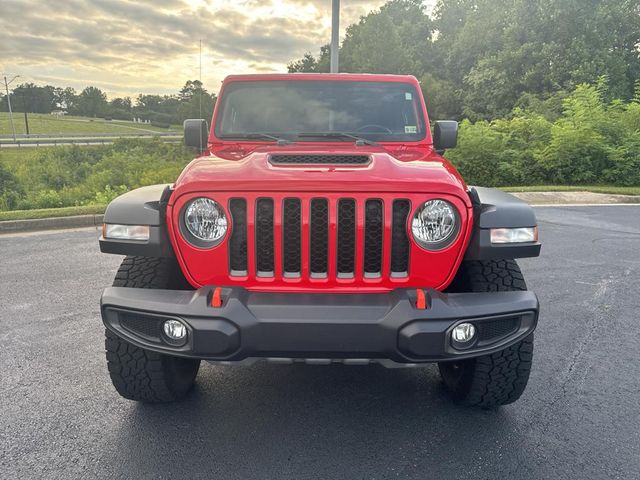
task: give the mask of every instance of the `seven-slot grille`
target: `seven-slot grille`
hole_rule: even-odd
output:
[[[409,256],[410,246],[407,234],[407,220],[410,210],[410,201],[406,199],[385,200],[377,198],[324,197],[320,196],[309,199],[290,197],[279,198],[259,197],[254,199],[234,198],[229,199],[229,211],[232,218],[232,232],[229,242],[229,271],[231,276],[244,276],[254,270],[257,277],[311,278],[321,279],[334,278],[347,280],[352,279],[394,277],[406,277],[409,273]],[[248,242],[252,234],[254,241]]]

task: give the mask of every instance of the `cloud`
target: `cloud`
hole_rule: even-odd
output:
[[[0,70],[13,74],[21,74],[26,80],[41,83],[54,82],[58,85],[82,88],[90,83],[106,90],[111,95],[143,92],[174,93],[188,78],[198,78],[199,39],[203,41],[203,81],[210,90],[217,90],[221,78],[232,73],[285,71],[287,63],[308,51],[317,52],[320,46],[329,42],[331,0],[66,0],[62,2],[43,2],[39,0],[2,0],[2,15],[0,19]],[[343,1],[342,20],[343,29],[362,15],[381,5],[384,1],[351,0]]]

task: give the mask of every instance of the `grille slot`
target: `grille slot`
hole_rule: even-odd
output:
[[[283,201],[283,268],[285,276],[299,276],[301,271],[301,204],[299,199],[288,198]]]
[[[245,199],[237,198],[232,198],[229,203],[229,208],[232,219],[232,233],[229,242],[229,264],[232,275],[247,275],[247,207]]]
[[[352,277],[355,271],[356,228],[356,204],[354,199],[341,199],[338,203],[337,247],[337,272],[340,277]]]
[[[368,164],[370,160],[369,156],[363,155],[297,155],[278,154],[280,155],[270,155],[270,162],[273,164],[331,164],[335,165],[354,164]]]
[[[255,231],[256,237],[256,265],[258,276],[274,276],[274,204],[272,199],[262,198],[257,200],[256,209]]]
[[[327,275],[328,259],[328,226],[329,218],[328,203],[327,199],[319,198],[311,199],[310,218],[310,266],[311,276],[320,277],[324,277]]]
[[[410,204],[409,200],[403,199],[398,199],[393,202],[392,234],[391,251],[391,272],[393,277],[408,276],[409,262],[409,257],[410,245],[406,230],[407,220],[410,209]]]
[[[383,205],[381,200],[367,200],[365,207],[365,230],[364,261],[364,268],[365,276],[377,276],[381,275],[382,263],[383,235]]]

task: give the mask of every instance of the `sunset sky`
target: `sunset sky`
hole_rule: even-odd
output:
[[[79,90],[90,84],[102,88],[110,97],[146,93],[175,94],[186,80],[198,78],[198,62],[199,40],[203,41],[203,82],[208,90],[217,91],[222,78],[231,73],[286,72],[286,63],[308,51],[318,53],[319,46],[330,41],[331,0],[208,0],[2,0],[0,8],[0,72],[8,76],[21,75],[17,82],[71,86]],[[345,27],[384,2],[368,0],[343,0],[341,16],[342,35]]]

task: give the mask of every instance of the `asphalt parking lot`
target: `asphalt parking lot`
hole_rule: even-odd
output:
[[[249,367],[202,366],[195,391],[183,404],[142,406],[120,398],[112,388],[106,369],[98,304],[101,289],[111,282],[121,257],[99,254],[95,230],[38,233],[0,237],[0,479],[48,478],[371,479],[401,478],[432,479],[640,479],[640,206],[537,207],[543,245],[542,257],[520,261],[528,285],[540,298],[542,313],[536,336],[534,367],[527,391],[518,403],[492,412],[451,405],[434,368],[389,370],[376,366],[284,366],[259,364]]]

